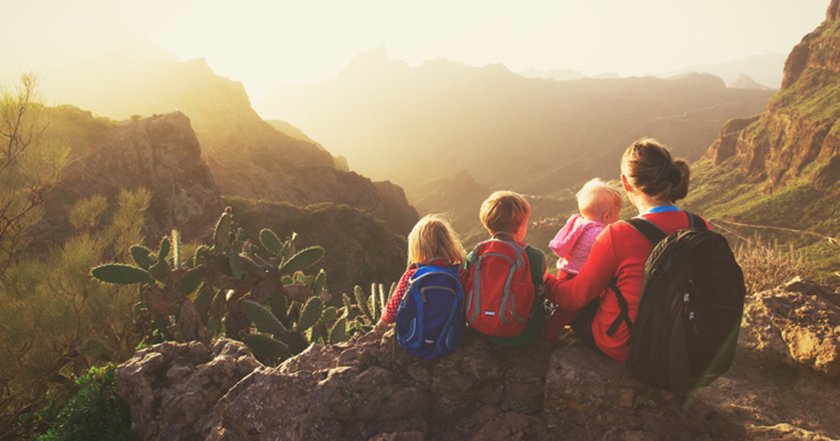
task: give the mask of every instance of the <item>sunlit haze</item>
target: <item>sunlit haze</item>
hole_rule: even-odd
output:
[[[254,103],[279,85],[305,84],[332,78],[360,53],[384,44],[390,57],[415,65],[441,57],[477,66],[500,62],[516,73],[532,67],[539,70],[574,69],[589,75],[614,72],[622,76],[662,74],[692,65],[724,62],[761,54],[787,54],[794,45],[823,20],[828,0],[709,0],[701,2],[683,0],[601,1],[452,1],[399,2],[380,0],[348,1],[220,1],[150,0],[138,2],[36,0],[3,2],[0,7],[4,22],[0,32],[4,47],[0,70],[4,77],[38,67],[48,77],[49,71],[117,52],[129,58],[167,59],[167,52],[156,50],[155,45],[183,61],[202,56],[216,73],[243,82]]]

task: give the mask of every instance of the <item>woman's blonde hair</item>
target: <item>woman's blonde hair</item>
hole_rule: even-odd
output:
[[[690,176],[690,169],[688,163],[682,159],[672,160],[670,153],[663,145],[654,139],[648,138],[642,138],[631,145],[625,152],[622,158],[621,165],[622,174],[628,179],[630,185],[648,195],[658,202],[667,202],[672,203],[687,196]]]
[[[466,252],[459,239],[449,223],[441,215],[429,214],[420,219],[408,235],[408,265],[415,263],[425,263],[436,257],[447,259],[450,264],[463,264]]]
[[[512,234],[530,217],[531,211],[529,203],[519,194],[509,191],[496,191],[482,203],[480,210],[480,219],[485,227],[491,235],[496,233],[502,231]]]
[[[620,210],[623,204],[623,199],[621,193],[609,183],[605,182],[598,178],[594,178],[586,183],[576,195],[579,211],[587,218],[598,218],[616,208]]]

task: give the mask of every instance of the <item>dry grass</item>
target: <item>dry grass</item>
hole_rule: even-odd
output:
[[[747,293],[754,293],[776,287],[790,280],[796,276],[803,276],[811,273],[812,267],[810,263],[801,252],[795,252],[792,243],[787,251],[783,251],[776,240],[772,245],[763,243],[757,236],[753,241],[739,246],[735,249],[735,256],[743,271]]]

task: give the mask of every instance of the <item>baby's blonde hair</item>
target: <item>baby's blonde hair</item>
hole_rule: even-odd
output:
[[[576,195],[578,202],[578,207],[582,215],[588,219],[597,219],[615,208],[620,209],[623,204],[623,199],[621,193],[615,188],[608,183],[598,178],[594,178],[585,184]]]
[[[485,227],[491,235],[496,233],[502,231],[512,234],[529,218],[531,211],[529,203],[519,194],[509,191],[496,191],[486,200],[482,204],[480,211],[480,219]]]
[[[450,264],[462,264],[466,253],[464,248],[448,221],[439,215],[429,214],[420,219],[408,235],[408,265],[415,263],[425,263],[436,257],[447,259]]]

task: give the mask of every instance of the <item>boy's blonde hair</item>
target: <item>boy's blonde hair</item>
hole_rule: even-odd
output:
[[[616,208],[620,210],[623,204],[623,199],[621,193],[615,188],[608,183],[598,178],[594,178],[586,183],[576,195],[579,210],[585,218],[597,219]]]
[[[480,220],[491,235],[496,233],[502,231],[512,234],[530,217],[531,211],[529,203],[519,194],[509,191],[496,191],[489,198],[482,203],[480,211]]]
[[[408,265],[415,263],[425,263],[432,258],[439,257],[447,259],[450,264],[462,264],[466,253],[464,248],[450,224],[440,215],[430,214],[420,219],[408,235]]]

